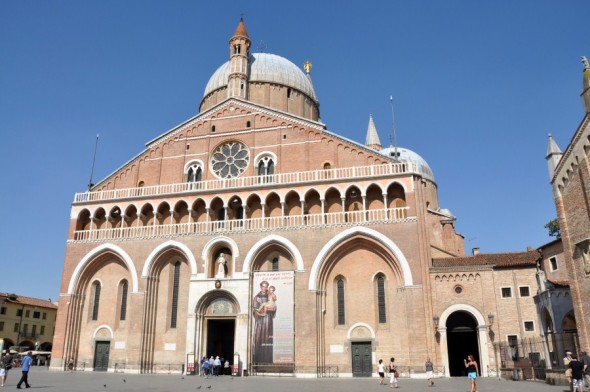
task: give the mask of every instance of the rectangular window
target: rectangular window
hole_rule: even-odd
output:
[[[510,347],[516,347],[518,344],[518,336],[516,335],[508,335],[507,338],[508,343]]]
[[[504,298],[508,298],[512,297],[511,287],[504,287],[502,288],[501,289],[502,297]]]
[[[39,311],[34,311],[33,314],[33,318],[39,319],[41,316],[41,312]]]
[[[17,317],[21,317],[23,314],[23,309],[17,309],[16,315]]]
[[[44,335],[45,331],[45,327],[43,324],[40,328],[40,335]]]
[[[47,315],[47,313],[45,312],[43,312],[42,317],[43,320],[45,320]]]
[[[1,307],[0,310],[0,314],[5,315],[6,313],[6,307]]]
[[[28,324],[24,324],[23,327],[23,334],[25,334],[25,336],[28,332]]]
[[[26,318],[30,317],[30,310],[26,310],[25,312],[25,316]]]
[[[519,289],[521,298],[522,297],[529,297],[530,295],[530,288],[527,286],[520,286]]]
[[[37,331],[37,325],[32,325],[32,334],[35,335]]]
[[[19,332],[19,327],[20,327],[19,323],[15,323],[14,325],[14,329],[13,332]]]
[[[524,324],[524,330],[527,331],[534,331],[534,322],[532,321],[525,321]]]
[[[558,269],[558,266],[556,257],[551,257],[550,259],[551,271],[554,271]]]
[[[0,321],[0,331],[4,331],[4,321]]]

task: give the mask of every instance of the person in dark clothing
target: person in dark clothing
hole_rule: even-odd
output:
[[[470,391],[473,392],[477,392],[477,388],[476,379],[479,372],[478,367],[478,365],[473,356],[474,355],[468,355],[468,359],[464,360],[464,364],[467,370],[468,379],[470,380],[470,387],[471,387]]]
[[[572,372],[572,378],[573,392],[582,392],[584,383],[584,369],[585,367],[582,362],[578,361],[576,354],[572,354],[572,358],[568,366]]]

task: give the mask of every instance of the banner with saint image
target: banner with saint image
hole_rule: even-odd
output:
[[[253,278],[253,295],[251,309],[253,320],[253,364],[259,364],[294,363],[294,271],[271,271],[267,272],[255,272]]]

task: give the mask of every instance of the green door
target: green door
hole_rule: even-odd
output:
[[[109,360],[110,342],[108,341],[97,341],[95,349],[94,370],[97,371],[107,371],[108,369]]]
[[[372,373],[371,350],[371,342],[353,342],[352,345],[352,369],[354,377],[371,377]]]

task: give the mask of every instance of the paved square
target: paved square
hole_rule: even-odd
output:
[[[135,391],[139,392],[154,391],[234,392],[255,391],[305,392],[322,391],[354,392],[389,391],[388,386],[380,386],[378,378],[348,378],[312,379],[288,377],[238,377],[220,376],[206,379],[198,376],[164,375],[142,375],[115,373],[89,372],[50,372],[44,367],[32,367],[28,380],[33,387],[28,391],[43,390],[55,392],[90,392]],[[478,381],[479,391],[526,392],[569,392],[568,388],[561,386],[551,386],[541,382],[529,381],[508,381],[481,377]],[[416,391],[433,390],[430,392],[469,392],[469,385],[466,378],[435,379],[435,387],[427,388],[426,380],[410,379],[399,379],[400,391]],[[20,377],[20,369],[11,369],[4,391],[16,390],[16,384]]]

